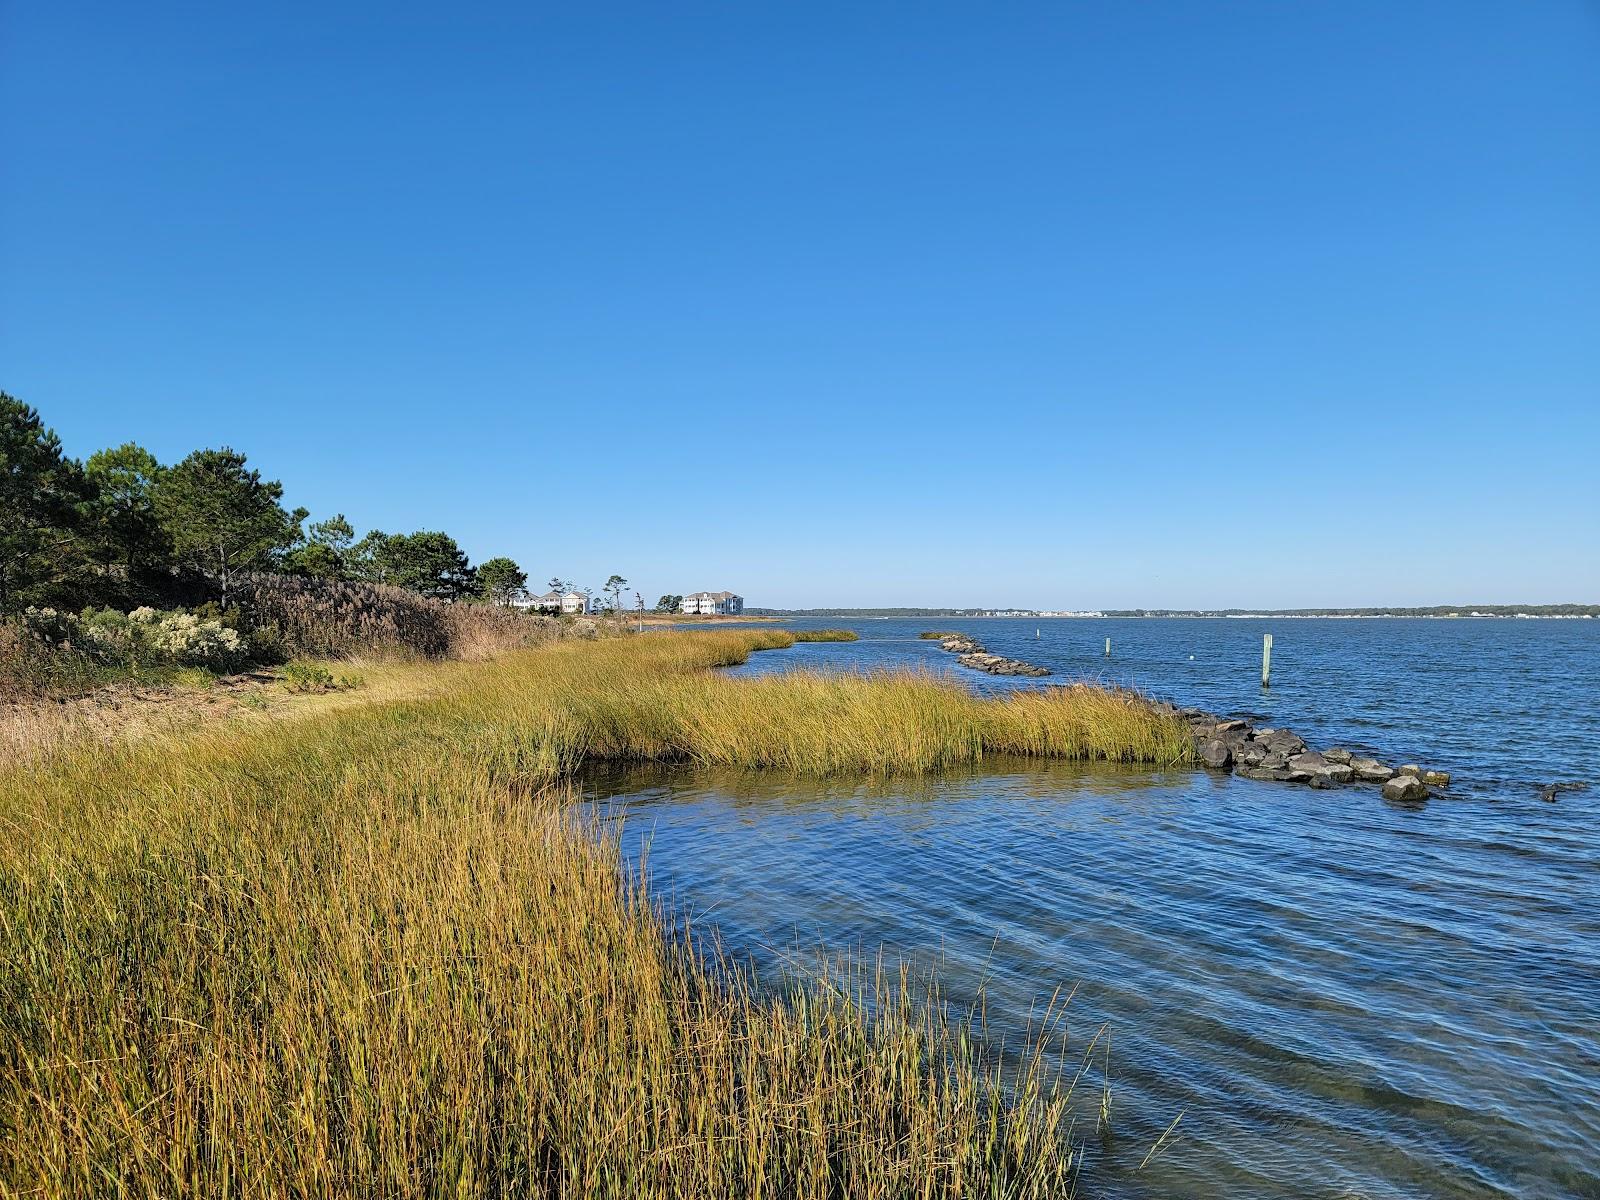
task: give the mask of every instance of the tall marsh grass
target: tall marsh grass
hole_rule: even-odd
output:
[[[0,1195],[36,1196],[425,1197],[1045,1197],[1070,1190],[1075,1158],[1062,1126],[1069,1102],[1039,1045],[1005,1069],[980,1055],[972,1030],[892,977],[866,981],[866,1004],[824,983],[772,999],[747,974],[670,929],[621,867],[616,842],[574,819],[562,777],[588,757],[653,757],[825,770],[915,770],[971,761],[985,750],[1160,761],[1177,758],[1184,735],[1123,699],[1084,688],[981,701],[947,680],[915,675],[724,677],[707,669],[794,640],[784,632],[735,632],[562,643],[488,664],[454,666],[435,694],[288,721],[212,726],[184,737],[63,749],[0,774]]]
[[[787,631],[666,634],[637,639],[554,645],[538,653],[512,657],[496,667],[492,688],[476,681],[465,699],[517,728],[519,763],[538,762],[557,777],[587,759],[686,761],[720,765],[779,768],[807,775],[844,772],[915,773],[972,765],[989,753],[1164,765],[1188,762],[1193,754],[1186,725],[1157,713],[1137,695],[1082,685],[1028,690],[1003,697],[980,697],[947,675],[920,671],[844,672],[798,669],[761,677],[732,677],[709,669],[741,662],[753,651],[791,646],[796,637]]]
[[[262,573],[245,576],[237,592],[259,642],[275,644],[284,656],[335,657],[351,654],[398,654],[429,658],[451,657],[477,659],[539,644],[558,635],[559,625],[554,620],[522,611],[472,603],[448,604],[399,588],[376,584],[324,580]]]

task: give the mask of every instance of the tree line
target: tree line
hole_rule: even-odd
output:
[[[164,465],[136,442],[101,450],[80,461],[69,456],[35,409],[0,391],[0,614],[16,613],[31,605],[75,609],[91,605],[123,607],[190,603],[200,595],[228,607],[243,572],[272,571],[333,580],[379,583],[405,588],[434,599],[511,605],[528,595],[528,575],[511,557],[497,556],[473,565],[452,536],[432,529],[397,535],[374,529],[358,539],[355,528],[342,513],[308,524],[308,509],[284,507],[282,483],[263,478],[242,453],[227,447],[197,450],[173,465]],[[602,589],[612,610],[621,610],[626,579],[613,574]],[[569,581],[551,579],[552,591],[578,590]]]

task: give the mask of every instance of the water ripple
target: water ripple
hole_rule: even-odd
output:
[[[1091,1194],[1121,1197],[1600,1197],[1600,789],[1541,802],[1538,782],[1599,776],[1600,623],[1466,622],[1059,622],[1035,642],[1033,621],[975,625],[991,649],[1078,674],[1111,674],[1096,652],[1110,632],[1117,680],[1218,709],[1262,711],[1321,745],[1341,744],[1451,769],[1457,785],[1422,809],[1385,806],[1370,789],[1320,793],[1186,771],[1134,771],[1019,762],[934,780],[819,785],[768,774],[649,769],[595,777],[593,790],[626,812],[625,848],[636,856],[647,841],[653,886],[714,924],[727,944],[775,964],[824,946],[936,965],[947,996],[963,1005],[984,988],[992,1034],[1012,1045],[1058,984],[1080,985],[1068,1016],[1077,1055],[1105,1022],[1111,1024],[1112,1133],[1086,1137]],[[903,623],[862,623],[863,641],[756,657],[745,671],[800,664],[945,663]],[[1274,630],[1277,684],[1268,695],[1249,684],[1263,629]],[[1142,1172],[1136,1168],[1153,1141],[1181,1110],[1180,1136]],[[1093,1132],[1101,1087],[1098,1053],[1077,1129]]]

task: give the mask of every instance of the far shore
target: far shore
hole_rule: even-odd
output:
[[[674,614],[646,613],[642,618],[634,617],[635,622],[641,621],[646,625],[713,625],[747,623],[758,623],[765,624],[788,621],[793,618],[785,617],[750,615],[722,615],[708,616],[678,613]]]

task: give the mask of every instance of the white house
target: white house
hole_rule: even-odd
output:
[[[701,591],[683,597],[681,610],[684,614],[707,615],[736,615],[742,613],[744,605],[743,598],[728,591],[709,592]]]
[[[590,611],[590,598],[584,594],[575,591],[564,593],[552,591],[530,598],[525,606],[543,612],[569,614],[583,614]]]

